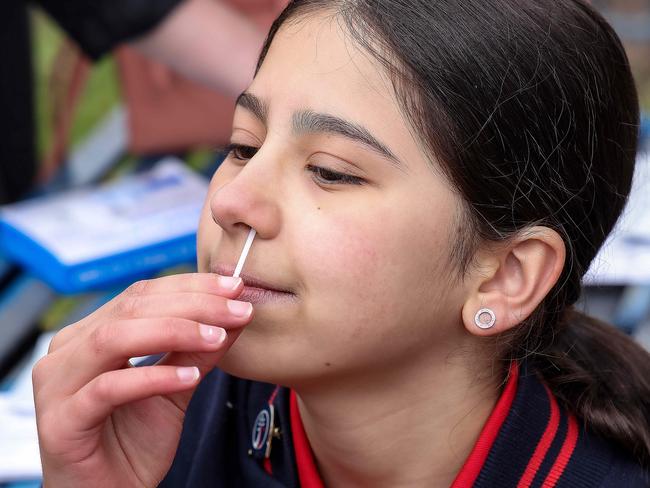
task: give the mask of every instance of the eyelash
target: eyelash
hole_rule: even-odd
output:
[[[365,179],[348,174],[335,171],[322,167],[309,164],[306,169],[311,172],[319,183],[326,185],[344,184],[355,185],[364,185]],[[232,156],[235,160],[244,161],[251,159],[256,153],[258,148],[241,144],[231,143],[225,149],[227,156]]]
[[[232,155],[234,159],[241,160],[239,161],[251,159],[256,153],[258,149],[254,147],[240,144],[230,143],[225,149],[227,156]],[[242,151],[250,151],[253,153],[249,155],[242,155]]]

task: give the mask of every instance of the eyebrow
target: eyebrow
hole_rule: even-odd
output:
[[[404,169],[404,165],[387,146],[374,137],[367,129],[362,126],[338,117],[309,110],[300,110],[292,115],[292,130],[297,133],[327,133],[336,134],[359,143],[373,150],[390,161],[395,166],[399,169]],[[236,104],[246,109],[259,119],[266,124],[268,116],[268,106],[260,99],[251,93],[245,92],[238,97]]]
[[[401,167],[402,165],[398,158],[384,144],[379,141],[364,127],[341,118],[326,114],[318,113],[308,110],[303,110],[294,114],[292,118],[292,127],[295,133],[333,133],[363,144],[391,161],[396,167]]]
[[[268,106],[260,99],[254,95],[247,92],[242,92],[238,97],[236,101],[236,105],[243,107],[249,111],[259,119],[266,124],[268,115]]]

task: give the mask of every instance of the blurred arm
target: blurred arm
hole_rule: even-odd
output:
[[[185,76],[234,96],[242,92],[252,81],[255,64],[266,34],[260,28],[241,14],[221,2],[212,0],[187,0],[171,12],[160,24],[143,36],[131,42],[131,45],[146,55],[168,65]]]

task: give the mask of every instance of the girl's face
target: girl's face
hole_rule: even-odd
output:
[[[386,76],[374,61],[353,43],[334,17],[325,14],[285,25],[278,33],[259,72],[235,110],[231,143],[237,145],[214,175],[201,217],[198,239],[198,271],[231,274],[250,226],[258,232],[242,274],[289,293],[261,293],[248,289],[240,299],[253,301],[256,315],[220,365],[226,371],[244,377],[296,386],[318,378],[381,374],[424,361],[440,361],[465,337],[460,316],[465,291],[453,281],[454,269],[449,257],[457,235],[460,201],[430,162],[410,131]]]

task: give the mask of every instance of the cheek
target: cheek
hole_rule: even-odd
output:
[[[382,256],[382,247],[385,243],[376,238],[376,230],[355,218],[324,216],[320,214],[319,218],[302,227],[302,235],[299,241],[306,244],[298,250],[298,256],[306,275],[306,283],[309,288],[315,287],[329,286],[334,283],[345,286],[368,277],[369,272],[377,269],[376,265]]]
[[[304,360],[335,365],[342,370],[376,367],[380,357],[389,362],[424,350],[429,351],[435,344],[442,344],[448,328],[437,318],[442,316],[440,308],[444,308],[447,288],[441,277],[447,250],[445,230],[432,222],[424,229],[422,223],[423,215],[417,215],[417,211],[405,212],[398,206],[380,211],[373,204],[371,216],[347,211],[328,216],[326,209],[304,221],[298,241],[303,243],[295,256],[295,263],[302,275],[305,290],[303,316],[296,322],[305,328],[300,340],[310,356]],[[293,328],[291,346],[297,344]]]
[[[324,354],[322,361],[338,364],[355,362],[355,358],[348,358],[349,354],[358,355],[358,359],[364,356],[358,347],[349,348],[349,344],[359,344],[358,339],[369,335],[372,329],[384,329],[376,320],[392,308],[390,301],[394,291],[387,280],[381,265],[387,254],[386,242],[377,238],[377,229],[350,218],[339,218],[331,220],[326,219],[319,225],[314,225],[304,231],[304,242],[316,243],[311,248],[303,247],[298,258],[301,268],[304,272],[305,292],[304,311],[306,315],[308,349]]]
[[[209,272],[209,260],[211,255],[218,245],[222,235],[222,229],[213,221],[210,205],[211,199],[217,189],[224,183],[219,180],[220,173],[218,170],[211,180],[206,198],[203,205],[197,231],[197,268],[199,272]]]
[[[405,306],[405,295],[428,301],[436,292],[435,276],[439,274],[446,246],[441,245],[445,236],[427,232],[413,222],[396,209],[387,209],[376,214],[376,206],[372,216],[352,215],[321,216],[302,227],[303,235],[300,241],[306,243],[298,252],[297,259],[305,273],[304,279],[310,306],[319,309],[314,315],[327,317],[339,323],[344,322],[349,329],[354,321],[360,327],[389,317],[398,318],[408,314],[409,307]]]
[[[315,234],[316,242],[320,242],[319,246],[312,250],[312,262],[319,276],[329,281],[355,282],[369,277],[368,273],[377,269],[377,264],[385,253],[382,248],[386,243],[377,239],[373,229],[368,226],[364,226],[355,221],[338,220],[327,225],[328,230],[326,234],[319,237]]]
[[[342,326],[345,335],[377,326],[374,332],[382,335],[407,322],[425,323],[443,314],[449,288],[450,252],[449,232],[453,229],[456,199],[441,186],[437,188],[424,175],[422,187],[410,187],[410,191],[395,191],[360,205],[334,209],[325,208],[303,223],[303,246],[299,251],[300,268],[306,269],[305,282],[308,289],[308,297],[318,309],[318,314]]]

